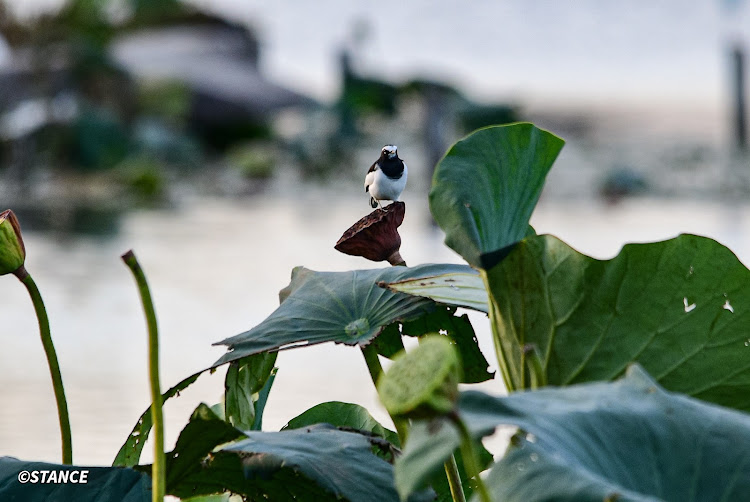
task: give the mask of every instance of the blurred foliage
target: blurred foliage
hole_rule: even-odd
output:
[[[195,124],[194,130],[205,142],[207,146],[219,151],[224,151],[232,145],[242,141],[257,139],[270,139],[272,136],[272,131],[269,125],[264,122],[245,120],[230,120],[220,124]]]
[[[91,203],[84,201],[77,201],[71,204],[46,206],[34,204],[18,205],[15,210],[23,221],[24,229],[39,231],[53,231],[61,234],[72,233],[98,237],[110,237],[115,235],[120,231],[123,208],[113,205],[98,203]]]
[[[244,178],[251,179],[267,179],[272,176],[276,165],[276,153],[272,146],[266,143],[255,143],[240,144],[231,148],[227,153],[226,158],[230,166],[238,171]]]
[[[22,22],[14,18],[5,2],[0,2],[0,32],[11,46],[34,45],[44,41],[80,41],[104,48],[116,34],[124,30],[135,29],[147,26],[213,20],[211,16],[198,12],[179,0],[128,0],[121,2],[110,0],[67,0],[59,11],[38,16],[29,22]]]
[[[421,78],[416,78],[406,82],[400,86],[399,91],[403,94],[412,94],[423,95],[433,91],[455,99],[462,98],[462,94],[455,87],[443,82]]]
[[[372,78],[366,78],[351,74],[345,76],[343,89],[341,99],[341,106],[351,108],[354,113],[364,114],[373,112],[378,113],[382,113],[390,116],[396,112],[396,102],[399,92],[397,86],[391,84],[383,81]]]
[[[139,88],[129,74],[111,59],[108,48],[111,41],[121,33],[149,25],[177,22],[181,20],[207,20],[211,17],[197,13],[177,0],[133,0],[124,4],[106,0],[69,0],[59,11],[45,14],[23,22],[13,18],[6,3],[0,3],[0,34],[15,48],[24,48],[30,57],[32,75],[23,77],[40,84],[26,94],[36,98],[50,99],[60,91],[60,85],[49,84],[60,67],[64,69],[63,88],[74,96],[78,107],[77,115],[69,122],[49,122],[33,132],[36,155],[43,154],[53,160],[49,165],[91,171],[99,171],[117,166],[127,158],[143,154],[163,162],[193,166],[201,156],[201,146],[183,132],[189,119],[192,96],[185,84],[169,82]],[[163,179],[141,168],[137,176],[132,170],[127,182],[137,192],[151,196],[163,190]],[[151,118],[151,123],[137,119],[141,114]]]
[[[147,154],[159,159],[166,164],[178,166],[183,170],[199,168],[204,159],[203,150],[199,140],[180,128],[174,127],[159,118],[139,118],[132,124],[132,134],[135,145],[135,150],[140,153]]]
[[[85,170],[99,170],[112,167],[125,158],[130,150],[131,145],[128,133],[121,121],[113,114],[102,108],[85,108],[80,114],[73,127],[73,152],[75,164]]]
[[[515,106],[506,104],[494,104],[482,105],[475,103],[468,103],[460,110],[458,118],[462,130],[467,133],[477,129],[492,125],[500,125],[520,121],[520,114]]]
[[[278,153],[257,145],[270,144],[276,134],[266,119],[250,117],[245,109],[208,93],[197,94],[187,83],[176,81],[139,83],[110,57],[109,46],[117,37],[149,27],[212,25],[235,29],[248,39],[242,56],[257,62],[259,45],[252,32],[177,0],[67,0],[59,10],[22,22],[12,17],[6,0],[0,0],[0,33],[14,49],[29,49],[34,73],[30,80],[42,83],[24,95],[49,99],[62,89],[74,95],[80,114],[70,122],[47,124],[34,140],[35,154],[45,153],[48,165],[69,167],[87,172],[109,169],[133,158],[149,158],[164,167],[197,167],[208,156],[226,156],[224,164],[236,168],[243,177],[262,180],[272,175]],[[358,71],[351,52],[340,52],[341,95],[333,107],[323,111],[303,111],[307,127],[281,144],[297,160],[304,178],[325,178],[343,170],[350,172],[358,165],[357,151],[370,142],[371,124],[397,125],[401,103],[416,100],[426,113],[420,125],[429,151],[442,153],[456,134],[493,123],[504,123],[519,120],[516,108],[502,104],[485,106],[472,102],[449,84],[418,78],[402,84]],[[145,176],[135,185],[147,193],[154,188]],[[62,82],[50,84],[62,67]]]
[[[192,94],[188,86],[181,82],[172,80],[158,82],[146,83],[140,87],[138,98],[138,108],[141,114],[148,116],[158,116],[174,125],[181,126],[185,125],[190,114]]]
[[[159,161],[147,155],[135,155],[126,159],[117,166],[117,171],[119,178],[131,196],[143,203],[152,203],[160,200],[164,198],[166,194],[166,178],[164,168]]]

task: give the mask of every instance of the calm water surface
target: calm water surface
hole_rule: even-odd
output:
[[[345,228],[368,211],[364,198],[323,199],[332,192],[320,191],[295,197],[262,196],[242,201],[198,199],[176,211],[140,211],[126,216],[120,236],[107,241],[79,238],[57,239],[33,232],[27,233],[28,265],[46,298],[69,401],[73,431],[75,461],[80,464],[109,464],[142,411],[148,406],[145,326],[133,280],[118,256],[132,246],[150,279],[160,323],[162,346],[162,381],[165,388],[216,360],[224,351],[210,344],[260,323],[277,305],[277,291],[288,283],[290,271],[297,264],[324,271],[377,266],[336,252],[331,248]],[[543,199],[532,221],[539,232],[555,233],[579,250],[600,258],[613,257],[624,242],[658,240],[686,231],[711,236],[730,246],[745,263],[750,263],[750,204],[730,205],[711,202],[632,200],[611,208],[594,201],[564,202]],[[0,454],[49,461],[59,461],[58,427],[52,391],[32,309],[21,285],[10,276],[0,280],[2,333],[0,347]],[[354,348],[327,345],[283,352],[278,359],[279,373],[266,410],[265,429],[276,430],[308,407],[327,400],[351,401],[368,407],[378,419],[386,421],[360,353]],[[442,235],[426,224],[427,212],[422,196],[406,195],[408,210],[402,230],[402,254],[410,264],[461,260],[442,244]],[[222,392],[223,370],[205,377],[166,406],[167,444],[170,448],[189,415],[200,401],[216,403]],[[494,359],[486,321],[483,315],[472,316],[488,361]],[[500,380],[483,385],[490,392],[503,392]]]

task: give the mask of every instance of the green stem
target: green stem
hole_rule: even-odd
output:
[[[509,393],[516,390],[516,386],[510,374],[510,366],[507,360],[502,346],[501,335],[498,329],[500,321],[500,315],[497,307],[492,297],[488,279],[486,271],[480,269],[480,274],[482,278],[489,297],[489,314],[494,346],[498,363],[506,388]]]
[[[449,460],[445,462],[444,466],[454,502],[466,502],[463,491],[459,474],[453,454]],[[383,373],[383,369],[378,357],[377,351],[372,344],[361,348],[373,382],[376,386],[379,379]],[[408,420],[391,416],[397,431],[402,448],[405,445],[408,434]]]
[[[382,366],[379,360],[377,351],[374,346],[372,344],[361,348],[362,352],[374,385],[376,386],[383,372]],[[405,444],[408,433],[408,420],[391,417],[397,431],[401,445]]]
[[[450,489],[453,501],[458,502],[466,502],[465,495],[463,491],[460,477],[454,454],[444,464],[444,466]]]
[[[444,463],[444,467],[449,484],[450,491],[454,502],[466,502],[465,496],[463,490],[460,477],[454,455],[450,455],[452,456]],[[376,384],[383,370],[378,359],[377,353],[373,348],[369,354],[366,347],[363,351],[374,384]],[[397,430],[402,447],[405,443],[408,431],[408,420],[400,419],[391,417]],[[408,266],[397,250],[388,260],[393,266]]]
[[[371,344],[361,348],[363,355],[373,382],[376,386],[383,373],[383,369],[378,358],[378,354],[374,347]]]
[[[49,367],[57,405],[62,442],[62,464],[72,464],[72,441],[69,415],[60,368],[50,331],[49,321],[42,297],[36,284],[23,266],[14,273],[25,286],[31,298],[37,316],[42,344],[45,352]]]
[[[467,427],[456,411],[449,415],[451,420],[457,428],[461,439],[461,451],[467,475],[475,479],[476,487],[482,502],[492,502],[491,498],[484,482],[480,476],[480,463],[474,445],[474,441]]]
[[[152,402],[151,410],[154,433],[153,437],[154,461],[152,468],[152,502],[162,502],[165,494],[165,486],[166,470],[164,448],[164,433],[162,403],[162,397],[159,379],[159,353],[158,330],[156,316],[148,284],[145,275],[132,250],[121,256],[123,260],[130,269],[136,281],[139,291],[147,323],[149,340],[149,371]]]

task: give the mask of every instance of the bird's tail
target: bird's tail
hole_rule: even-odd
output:
[[[372,208],[376,208],[378,205],[378,204],[374,197],[371,197],[370,200],[370,204]]]

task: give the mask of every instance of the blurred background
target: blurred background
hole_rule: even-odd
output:
[[[480,126],[528,119],[568,141],[553,170],[532,221],[538,232],[556,234],[581,251],[599,258],[614,257],[624,242],[661,240],[686,232],[708,235],[729,246],[746,264],[750,262],[750,173],[746,105],[750,7],[742,0],[636,0],[410,1],[119,0],[0,0],[0,209],[12,208],[20,218],[28,253],[27,265],[45,296],[69,401],[76,464],[109,464],[148,403],[146,331],[135,286],[119,255],[133,247],[148,275],[161,325],[163,388],[214,362],[224,351],[210,344],[253,327],[273,311],[295,265],[329,271],[382,266],[337,253],[332,247],[343,231],[371,210],[361,183],[383,144],[394,143],[410,168],[401,254],[409,264],[462,260],[442,244],[443,235],[432,224],[426,201],[433,167],[453,142]],[[59,462],[58,429],[53,394],[31,304],[20,284],[9,276],[0,280],[0,455]],[[359,350],[327,345],[281,353],[278,374],[266,411],[264,428],[275,431],[310,406],[326,400],[357,402],[386,423]],[[223,389],[223,371],[205,377],[166,406],[168,448],[198,401],[217,402]],[[472,316],[488,361],[495,358],[484,316]],[[499,380],[484,384],[489,392],[503,392]]]

